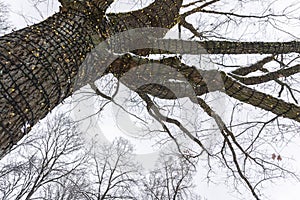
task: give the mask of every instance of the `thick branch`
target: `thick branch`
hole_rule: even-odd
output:
[[[288,77],[292,75],[294,75],[300,72],[300,65],[296,65],[294,66],[289,68],[285,68],[263,75],[258,76],[246,77],[237,76],[233,74],[231,74],[231,76],[243,83],[247,85],[253,85],[263,83],[274,80],[276,80],[281,77]]]
[[[300,107],[294,104],[290,103],[288,103],[280,99],[278,99],[274,97],[247,87],[234,80],[230,77],[224,73],[222,73],[222,76],[224,81],[226,94],[227,94],[232,97],[241,101],[260,108],[271,112],[277,115],[278,116],[280,116],[295,120],[295,121],[300,122]]]
[[[199,96],[209,92],[218,91],[224,92],[228,95],[238,100],[273,113],[279,116],[286,117],[294,120],[300,123],[300,107],[294,104],[283,101],[272,96],[247,87],[236,81],[224,72],[213,70],[202,71],[193,67],[189,67],[175,58],[169,58],[158,61],[147,59],[137,58],[127,55],[122,58],[118,59],[114,62],[109,70],[120,78],[130,70],[131,71],[138,66],[142,64],[153,64],[153,67],[137,77],[135,72],[131,74],[134,76],[128,76],[124,79],[120,79],[125,85],[134,90],[138,89],[144,92],[163,99],[173,99],[185,97],[190,97],[197,94]],[[164,75],[162,69],[154,65],[158,63],[168,65],[178,70],[194,89],[193,93],[189,90],[180,89],[180,93],[176,94],[168,88],[174,87],[174,85],[165,86],[165,84],[160,85],[158,84],[150,84],[156,82],[157,76],[161,79],[167,80],[170,75],[174,80],[179,75],[176,73],[172,74],[169,69],[169,74]],[[149,83],[144,86],[138,88],[142,83]],[[217,79],[220,74],[221,80]],[[178,83],[174,82],[176,88]],[[122,70],[120,72],[120,66],[122,66]],[[190,89],[187,85],[186,89]]]
[[[105,13],[105,12],[110,5],[115,1],[113,0],[87,0],[83,1],[73,0],[59,0],[62,6],[62,9],[66,10],[70,9],[75,10],[81,12],[86,12],[86,11],[90,12],[94,14],[99,13]]]
[[[261,60],[260,60],[257,62],[248,67],[241,67],[231,72],[233,74],[244,76],[245,76],[251,73],[259,70],[263,70],[263,66],[267,63],[272,62],[270,61],[274,60],[274,56],[269,56],[265,58]]]
[[[114,29],[119,31],[118,32],[134,28],[145,27],[163,27],[168,29],[172,27],[178,23],[179,11],[182,4],[182,0],[158,0],[146,7],[146,8],[126,13],[107,14]]]
[[[170,39],[158,39],[153,41],[153,49],[149,52],[155,54],[172,53],[197,55],[202,54],[279,54],[296,53],[300,53],[300,42],[296,41],[286,42],[242,42],[220,41],[193,41]],[[162,49],[169,49],[167,50],[160,50]]]

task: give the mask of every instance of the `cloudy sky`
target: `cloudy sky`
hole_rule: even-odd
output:
[[[58,11],[59,2],[53,0],[49,0],[44,3],[39,5],[39,7],[34,7],[33,4],[34,0],[2,0],[10,6],[9,20],[13,25],[17,29],[19,29],[40,21]],[[291,182],[290,180],[282,181],[277,180],[268,190],[269,195],[271,200],[298,200],[300,195],[300,183]],[[200,194],[204,194],[205,197],[210,200],[225,199],[233,199],[230,195],[230,191],[226,190],[222,185],[217,186],[212,184],[208,187],[202,180],[198,182],[200,183],[198,187]],[[122,11],[126,11],[131,9],[133,7],[138,8],[142,6],[147,4],[147,1],[143,1],[144,4],[138,3],[139,4],[129,3],[132,1],[120,0],[119,3],[115,3],[110,10],[116,11],[122,8]],[[290,154],[292,157],[299,158],[298,151],[293,150],[299,148],[300,140],[294,142],[294,144],[290,148],[285,150],[285,153]],[[280,6],[289,0],[285,1],[278,1]],[[295,169],[299,171],[300,167],[300,162]]]

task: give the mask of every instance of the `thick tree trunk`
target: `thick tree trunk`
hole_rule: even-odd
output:
[[[56,14],[41,23],[4,36],[0,40],[1,55],[0,56],[0,76],[1,80],[0,84],[0,106],[1,114],[0,137],[0,155],[10,147],[17,142],[29,131],[31,127],[41,119],[64,99],[72,93],[72,85],[73,79],[77,73],[79,67],[85,56],[93,46],[90,36],[87,19],[73,12],[65,12]]]
[[[112,32],[118,32],[132,28],[145,27],[155,27],[170,28],[176,24],[182,2],[182,0],[172,0],[156,1],[144,9],[128,13],[116,14],[108,14],[110,24],[104,23],[103,12],[99,12],[99,9],[91,9],[92,7],[83,8],[91,5],[88,3],[79,5],[74,1],[65,1],[61,0],[61,2],[74,2],[72,3],[66,3],[60,12],[40,23],[1,37],[0,42],[0,81],[0,123],[0,157],[6,154],[11,147],[19,141],[31,128],[35,124],[73,92],[73,84],[79,68],[86,56],[96,44],[100,42]],[[108,7],[107,1],[102,5],[100,0],[94,0],[93,2],[99,2],[99,6]],[[80,10],[76,11],[77,6]]]

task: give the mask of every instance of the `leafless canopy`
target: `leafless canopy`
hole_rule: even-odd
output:
[[[255,199],[260,199],[262,183],[280,177],[298,177],[283,163],[290,162],[289,155],[282,155],[279,149],[295,138],[299,130],[300,114],[298,82],[300,67],[299,60],[300,44],[295,33],[284,28],[284,24],[289,23],[299,27],[299,20],[295,14],[296,3],[278,11],[276,2],[266,4],[260,1],[196,0],[186,2],[182,0],[157,0],[142,9],[123,13],[110,13],[106,11],[114,1],[94,0],[81,1],[69,0],[59,0],[62,6],[59,12],[40,23],[1,37],[0,44],[0,96],[0,154],[4,155],[31,130],[35,124],[82,86],[89,85],[93,90],[93,95],[101,99],[102,105],[118,104],[116,100],[120,85],[126,86],[132,92],[128,102],[132,103],[127,111],[147,126],[147,120],[154,120],[160,124],[160,130],[168,137],[160,143],[174,142],[183,160],[193,165],[192,159],[196,158],[206,163],[207,175],[208,180],[220,168],[224,168],[231,186],[238,189],[246,187]],[[130,49],[127,44],[121,47],[107,41],[116,34],[132,30],[153,27],[160,30],[176,30],[177,38],[166,39],[167,31],[157,31],[148,39],[147,35],[126,35],[136,44],[148,41],[146,48]],[[197,112],[197,117],[177,116],[182,110],[184,102],[192,103],[192,110]],[[101,55],[97,55],[97,45],[107,44],[106,49]],[[222,101],[221,109],[212,105],[219,97]],[[191,142],[188,146],[179,140],[182,135]],[[280,38],[273,37],[272,33],[284,35]],[[251,10],[251,4],[262,10]],[[140,66],[151,66],[147,68],[142,72]],[[90,68],[80,68],[85,64],[89,64]],[[212,68],[205,68],[212,64],[218,67]],[[146,132],[152,134],[150,127]],[[105,51],[109,57],[103,57]],[[194,129],[190,128],[189,124],[193,124]],[[103,106],[97,113],[101,113]]]

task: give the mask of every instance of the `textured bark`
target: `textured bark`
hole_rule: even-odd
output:
[[[300,51],[300,41],[282,42],[242,42],[220,41],[192,41],[172,39],[159,39],[155,42],[159,45],[153,47],[155,48],[150,53],[169,53],[192,54],[196,55],[201,54],[276,54],[299,53]],[[168,51],[162,50],[160,49],[164,49],[167,47]]]
[[[295,52],[298,53],[300,52],[300,42],[295,41],[289,42],[238,42],[218,41],[210,41],[206,42],[200,43],[207,51],[208,53],[213,54],[283,54]]]
[[[140,92],[149,94],[164,99],[175,99],[184,97],[188,97],[192,98],[195,95],[200,96],[209,92],[218,91],[224,92],[229,96],[234,98],[240,101],[273,113],[278,116],[285,117],[300,122],[300,107],[294,104],[290,103],[248,87],[235,80],[224,72],[216,70],[211,70],[203,71],[191,66],[188,66],[180,62],[180,60],[176,58],[167,58],[159,61],[139,58],[132,57],[132,56],[127,55],[116,60],[112,65],[109,72],[115,74],[117,73],[124,74],[130,70],[131,71],[138,66],[144,64],[163,64],[174,68],[189,82],[188,86],[185,82],[179,83],[170,83],[169,87],[165,87],[157,84],[149,84],[139,88],[136,87],[139,85],[143,85],[138,82],[156,82],[156,77],[158,77],[163,80],[167,80],[168,75],[177,80],[181,80],[181,77],[176,77],[178,73],[163,75],[161,69],[155,66],[154,66],[147,72],[140,76],[136,76],[133,72],[134,77],[128,76],[124,79],[121,79],[125,85],[134,90],[138,89]],[[279,70],[278,72],[271,72],[269,76],[274,78],[273,80],[277,78],[273,73],[278,74],[284,74],[289,75],[294,74],[295,70],[299,70],[299,65],[286,69]],[[181,88],[183,89],[178,89],[179,93],[174,94],[169,88]],[[192,95],[190,91],[184,88],[193,87],[193,92]],[[261,79],[254,77],[255,80],[265,80],[264,75]],[[123,65],[122,69],[119,68]],[[152,78],[155,81],[151,81]]]
[[[0,60],[1,67],[0,98],[1,117],[0,136],[0,156],[14,144],[16,144],[30,129],[35,124],[64,99],[72,93],[72,83],[79,66],[87,52],[89,52],[93,45],[89,35],[88,21],[84,17],[72,12],[65,12],[56,14],[41,23],[4,36],[0,40],[1,55]]]
[[[294,104],[286,102],[282,100],[258,91],[247,87],[234,80],[230,77],[228,76],[224,73],[222,73],[222,76],[224,81],[226,94],[232,97],[241,101],[260,108],[273,113],[278,116],[280,116],[295,120],[295,121],[300,122],[300,107]]]
[[[176,23],[182,0],[167,0],[163,1],[156,1],[144,9],[133,12],[122,14],[113,14],[109,15],[110,21],[113,22],[114,26],[106,21],[97,8],[94,14],[89,4],[83,4],[78,7],[73,4],[76,1],[71,1],[64,6],[60,12],[40,23],[1,37],[0,42],[0,47],[1,51],[0,58],[0,123],[0,157],[6,154],[12,146],[18,142],[31,128],[35,124],[73,92],[73,83],[79,68],[86,56],[96,44],[100,42],[113,32],[117,32],[131,28],[145,27],[149,26],[167,28],[171,27]],[[75,10],[83,7],[88,9],[80,10]],[[158,16],[160,14],[164,16]]]
[[[246,77],[235,76],[237,75],[232,74],[232,77],[247,85],[253,85],[268,82],[274,80],[276,80],[281,77],[288,77],[296,74],[300,72],[300,65],[295,65],[295,66],[287,68],[283,68],[279,70],[262,75],[258,76]]]

